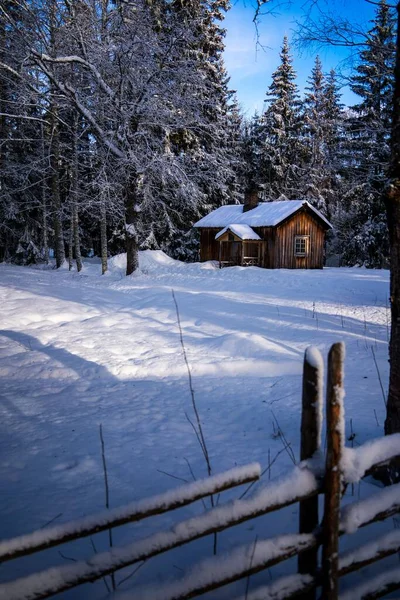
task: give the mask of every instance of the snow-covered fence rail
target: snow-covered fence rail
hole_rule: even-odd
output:
[[[356,449],[344,448],[343,376],[344,344],[334,344],[329,352],[326,415],[327,452],[324,467],[321,458],[323,361],[317,349],[307,349],[304,361],[301,433],[301,463],[282,479],[265,487],[248,499],[241,499],[215,507],[205,513],[178,523],[173,529],[155,534],[124,547],[115,548],[74,564],[56,567],[0,585],[0,600],[40,600],[87,582],[94,581],[121,569],[195,540],[219,532],[243,522],[299,502],[299,533],[258,541],[253,545],[240,548],[226,556],[218,556],[196,565],[194,570],[178,582],[162,587],[134,590],[123,595],[124,600],[187,600],[251,575],[298,555],[298,574],[284,578],[245,595],[250,600],[300,597],[304,600],[315,600],[319,588],[323,600],[338,600],[339,578],[400,551],[400,534],[397,530],[346,554],[339,554],[339,537],[400,512],[400,484],[392,485],[370,498],[348,505],[340,512],[341,495],[347,484],[356,482],[400,455],[400,434],[394,435],[368,443]],[[9,560],[128,523],[176,509],[208,496],[245,483],[256,481],[260,476],[260,465],[253,464],[226,472],[149,499],[63,525],[46,529],[0,543],[0,561]],[[376,577],[368,586],[360,586],[342,598],[378,598],[400,587],[400,574],[398,569]],[[318,497],[324,494],[324,513],[321,527],[318,509]],[[322,545],[322,562],[318,562],[318,550]]]
[[[0,563],[59,545],[74,540],[92,535],[111,528],[134,522],[180,508],[210,495],[220,493],[231,488],[255,481],[260,477],[260,464],[251,464],[241,467],[237,467],[220,474],[182,486],[174,490],[137,502],[133,502],[124,506],[101,512],[95,515],[56,526],[46,528],[27,535],[0,542]]]

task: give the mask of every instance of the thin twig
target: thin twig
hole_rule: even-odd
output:
[[[132,572],[120,581],[117,585],[117,587],[118,587],[135,575],[143,566],[147,561],[145,560],[137,566]]]
[[[183,572],[184,574],[184,569],[183,569],[180,567],[176,565],[173,565],[173,567],[181,572]]]
[[[194,425],[187,414],[185,413],[187,419],[192,426],[198,440],[204,456],[206,463],[208,474],[210,477],[212,473],[212,468],[206,443],[201,423],[199,414],[196,403],[192,380],[192,376],[183,338],[183,334],[180,317],[179,308],[173,288],[171,291],[176,310],[177,320],[179,331],[182,350],[188,374],[189,388],[191,396],[193,409],[196,418],[197,428]],[[214,537],[213,550],[215,556],[217,553],[217,533],[215,532],[213,536]],[[211,494],[210,499],[211,506],[214,507],[214,498]]]
[[[106,577],[103,577],[102,579],[109,594],[111,593],[111,590],[108,584]],[[92,536],[90,536],[90,540],[94,553],[97,554],[97,549],[96,547],[93,539]]]
[[[45,528],[63,515],[63,513],[59,513],[54,517],[43,525],[40,529],[44,529]]]
[[[194,391],[192,381],[192,377],[190,367],[187,356],[186,351],[184,344],[182,328],[180,318],[179,309],[173,288],[171,291],[175,306],[176,310],[178,326],[180,335],[180,341],[185,362],[187,368],[189,383],[189,387],[191,395],[193,409],[196,417],[197,424],[199,437],[201,441],[201,447],[207,464],[208,474],[211,475],[211,466],[207,448],[199,415],[195,399]]]
[[[256,535],[254,543],[251,557],[250,561],[249,570],[251,570],[252,565],[256,548],[258,536]],[[245,600],[247,600],[248,596],[249,589],[250,583],[250,574],[249,574],[246,581]]]
[[[183,457],[187,464],[192,477],[193,481],[196,481],[197,480],[193,470],[189,461],[186,457]],[[203,505],[205,511],[207,511],[207,507],[205,503],[204,498],[201,498],[201,501]]]
[[[58,551],[59,554],[63,559],[68,560],[73,562],[77,562],[77,558],[76,560],[75,558],[64,555],[61,551]]]
[[[100,437],[101,443],[102,459],[104,476],[105,492],[105,504],[107,509],[109,509],[109,493],[108,476],[106,460],[105,453],[105,447],[102,429],[102,423],[99,426]],[[108,530],[109,536],[109,545],[111,549],[113,546],[113,542],[112,529],[111,526]],[[115,573],[112,573],[111,576],[112,588],[114,592],[116,590]]]
[[[186,483],[189,483],[187,479],[174,475],[168,472],[164,471],[160,469],[157,469],[158,472],[168,476],[175,479],[182,481]]]
[[[271,477],[271,467],[270,469],[271,463],[271,455],[270,448],[268,448],[268,478],[270,481]]]
[[[271,468],[278,458],[285,450],[285,448],[282,448],[275,456],[271,462],[270,459],[270,455],[269,455],[267,467],[262,471],[260,475],[260,479],[266,472],[270,472]],[[250,490],[256,482],[257,481],[253,481],[239,497],[239,500],[243,498]]]
[[[105,454],[105,447],[103,435],[102,430],[102,424],[99,425],[99,429],[101,444],[102,457],[103,469],[104,476],[105,492],[105,504],[107,509],[109,509],[109,494],[108,477],[106,461]]]
[[[190,425],[191,425],[196,436],[203,453],[204,457],[205,457],[204,449],[202,444],[201,439],[197,430],[194,424],[187,413],[185,412],[186,419],[187,419]]]
[[[289,457],[295,466],[296,462],[296,459],[292,447],[291,449],[291,444],[288,442],[278,421],[276,416],[272,410],[271,411],[271,412],[278,428],[279,435],[282,440],[284,447],[287,452]]]
[[[385,406],[386,408],[387,406],[386,396],[385,394],[382,382],[378,365],[376,359],[374,348],[371,345],[371,349],[375,365],[377,372],[380,385],[382,393],[383,399]]]

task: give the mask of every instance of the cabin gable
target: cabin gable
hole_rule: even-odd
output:
[[[307,210],[301,210],[276,228],[275,251],[275,268],[304,269],[323,268],[324,250],[325,230],[317,220]]]

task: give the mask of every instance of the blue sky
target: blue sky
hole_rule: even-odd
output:
[[[265,49],[257,48],[255,27],[253,22],[254,6],[249,0],[232,0],[233,6],[226,16],[224,26],[227,31],[226,37],[225,64],[231,79],[230,88],[236,90],[239,102],[249,117],[255,110],[262,111],[266,91],[271,81],[271,75],[279,63],[279,54],[284,35],[287,35],[290,42],[297,22],[303,15],[301,6],[305,6],[301,0],[294,0],[288,7],[274,8],[274,14],[266,14],[260,18],[259,29],[259,41]],[[357,24],[366,23],[366,29],[370,28],[369,21],[374,16],[375,8],[363,0],[336,0],[335,7],[342,14],[357,19]],[[292,48],[295,69],[298,75],[297,82],[302,93],[315,61],[316,50],[305,50],[300,54]],[[327,48],[318,51],[323,65],[324,73],[332,68],[336,68],[345,60],[349,53],[348,49],[336,48]],[[349,106],[359,101],[347,87],[342,88],[342,102]],[[275,7],[272,2],[269,7]]]

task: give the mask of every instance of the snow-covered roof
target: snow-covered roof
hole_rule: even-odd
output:
[[[240,224],[231,224],[226,227],[216,234],[215,239],[219,239],[223,234],[229,230],[238,237],[243,240],[261,240],[260,236],[248,225]]]
[[[243,213],[243,205],[229,205],[223,206],[213,211],[193,225],[198,228],[205,227],[209,228],[226,227],[232,224],[239,225],[247,225],[251,227],[262,227],[275,226],[299,210],[301,207],[306,206],[313,212],[330,228],[333,227],[326,218],[306,200],[288,200],[284,201],[262,202],[257,207]]]

